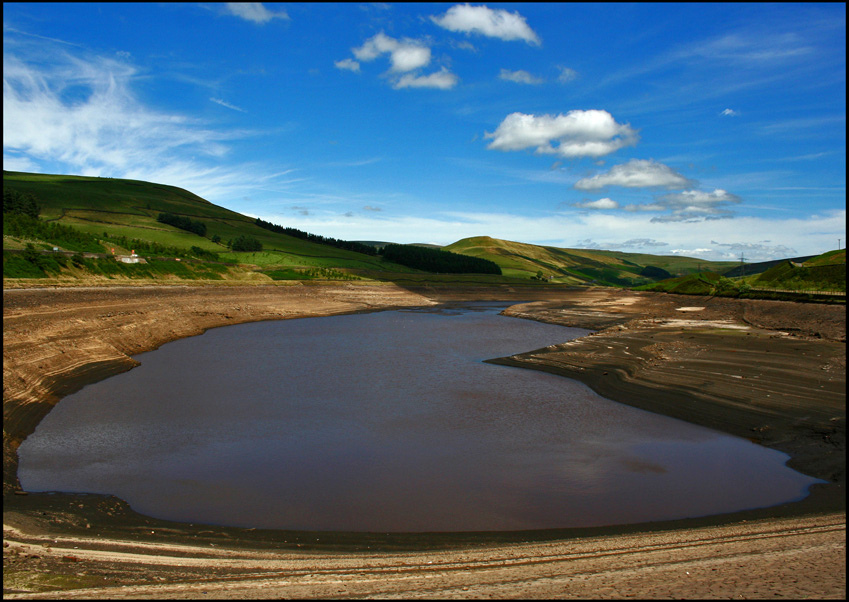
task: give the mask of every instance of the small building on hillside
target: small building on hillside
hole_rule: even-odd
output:
[[[133,264],[138,263],[147,263],[145,259],[140,257],[134,253],[134,249],[129,256],[125,255],[117,255],[116,258],[120,262]]]

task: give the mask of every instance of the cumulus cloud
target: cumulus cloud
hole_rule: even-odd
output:
[[[440,71],[427,75],[417,75],[409,73],[405,74],[398,79],[393,85],[394,89],[409,88],[425,88],[448,89],[453,88],[458,82],[458,77],[443,67]]]
[[[493,10],[485,6],[472,6],[468,4],[452,6],[443,16],[432,16],[431,20],[439,26],[454,32],[473,33],[498,38],[505,41],[522,40],[532,45],[540,45],[540,40],[536,33],[529,27],[525,19],[517,12],[513,13],[500,9]]]
[[[334,62],[335,67],[339,69],[345,70],[349,70],[355,72],[360,72],[360,63],[350,58],[347,58],[342,60]]]
[[[724,116],[731,117],[737,116],[740,114],[739,112],[729,108],[725,108],[720,114],[720,116]]]
[[[391,66],[388,75],[394,89],[413,88],[421,88],[450,89],[457,85],[459,78],[444,67],[437,71],[427,75],[420,74],[419,70],[431,62],[431,49],[419,41],[407,39],[397,40],[381,32],[364,42],[362,46],[352,49],[356,58],[364,62],[372,61],[383,55],[388,55]],[[337,68],[359,71],[360,66],[358,62],[351,59],[335,62]]]
[[[225,3],[225,10],[232,15],[259,24],[264,24],[276,18],[288,20],[290,16],[284,11],[275,12],[269,10],[261,3]]]
[[[609,198],[603,198],[593,201],[588,201],[573,203],[573,206],[578,208],[603,210],[608,209],[615,209],[619,208],[619,203]]]
[[[528,84],[532,85],[544,83],[544,80],[532,75],[528,72],[523,70],[512,71],[507,69],[500,69],[499,78],[507,81],[511,81],[517,83]]]
[[[638,137],[637,132],[627,124],[618,124],[606,110],[574,110],[564,115],[535,115],[516,112],[507,116],[493,133],[485,133],[484,137],[494,139],[486,148],[505,151],[522,150],[535,147],[535,152],[539,154],[556,154],[566,158],[589,157],[600,157],[611,153],[623,147],[636,144]]]
[[[594,190],[610,186],[617,186],[631,188],[647,188],[656,187],[672,189],[679,189],[694,186],[693,182],[666,165],[650,160],[634,159],[626,163],[614,166],[607,172],[579,180],[573,187],[580,190]]]
[[[353,49],[354,56],[361,61],[366,62],[374,60],[384,54],[389,54],[391,66],[390,71],[395,72],[408,72],[426,66],[431,61],[431,52],[430,48],[414,40],[407,39],[400,41],[381,32],[365,41],[361,47]]]

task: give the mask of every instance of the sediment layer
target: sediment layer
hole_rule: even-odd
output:
[[[74,597],[196,597],[214,588],[219,597],[373,595],[540,596],[657,597],[815,596],[845,599],[845,308],[781,302],[747,302],[599,289],[459,287],[331,284],[303,286],[72,288],[4,291],[4,557],[4,597]],[[648,524],[531,532],[435,534],[357,534],[265,531],[173,523],[142,516],[113,496],[70,494],[20,494],[16,478],[16,447],[63,395],[136,364],[131,356],[213,327],[242,322],[337,314],[468,300],[533,301],[508,308],[508,315],[600,331],[582,339],[493,361],[549,371],[581,380],[611,399],[744,436],[791,454],[793,467],[829,481],[802,502],[711,517]],[[384,558],[402,581],[372,578],[373,565]],[[508,573],[489,574],[507,559],[517,564]],[[352,567],[364,572],[361,582],[350,581]],[[432,551],[399,556],[402,549]],[[251,567],[248,573],[232,564],[235,560]],[[559,551],[554,561],[549,552],[547,541]],[[250,563],[268,557],[268,567]],[[584,545],[592,549],[584,559],[580,551]],[[319,557],[325,568],[314,575]]]

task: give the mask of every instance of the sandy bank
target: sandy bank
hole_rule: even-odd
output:
[[[216,587],[220,597],[305,597],[343,595],[455,596],[484,595],[529,597],[654,595],[690,597],[737,594],[838,597],[845,593],[845,307],[639,294],[605,289],[401,287],[393,285],[326,284],[318,285],[227,287],[150,287],[4,290],[4,524],[15,530],[4,531],[4,586],[20,591],[77,587],[176,584],[175,589],[107,590],[92,596],[196,597],[198,590],[186,582],[243,584],[245,589]],[[445,302],[484,299],[532,301],[510,308],[510,315],[599,330],[581,340],[496,360],[582,379],[606,397],[747,437],[791,454],[794,468],[829,481],[801,503],[716,517],[600,529],[491,534],[362,535],[267,532],[176,524],[138,515],[119,500],[106,496],[16,495],[16,448],[58,400],[81,386],[136,365],[130,356],[224,324],[367,311]],[[237,567],[210,560],[214,572],[188,570],[182,557],[207,558],[211,549],[227,558],[291,554],[300,568],[274,569],[257,582],[251,566]],[[365,576],[373,562],[363,555],[376,548],[384,559],[393,550],[443,550],[430,557],[408,557],[376,580],[363,577],[356,589],[330,589],[354,574]],[[659,565],[657,573],[633,569],[629,587],[622,566],[597,560],[580,565],[576,546],[585,541],[627,559],[635,566]],[[467,552],[479,549],[483,558],[502,558],[504,544],[520,563],[496,586],[500,561],[478,565]],[[688,587],[676,570],[688,562],[701,577]],[[527,541],[550,541],[561,547],[548,565],[543,549]],[[342,554],[319,572],[302,566],[319,566],[314,554]],[[671,538],[668,551],[640,546],[652,537]],[[822,559],[816,571],[793,549],[807,549]],[[714,569],[740,581],[714,590]],[[772,539],[747,531],[755,521],[761,531],[779,533]],[[65,575],[60,585],[44,584],[44,575]],[[434,581],[430,561],[448,570]],[[765,541],[787,541],[783,551],[767,547]],[[385,578],[388,573],[409,575],[405,583]],[[600,579],[616,587],[599,590]],[[109,553],[139,553],[133,558]],[[703,551],[687,557],[686,549]]]

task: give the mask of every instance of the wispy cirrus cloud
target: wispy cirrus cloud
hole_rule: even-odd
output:
[[[209,100],[224,107],[233,110],[245,113],[248,112],[244,109],[220,99],[213,97]]]
[[[236,195],[254,185],[273,180],[274,176],[264,176],[259,166],[226,162],[231,143],[261,134],[250,130],[216,128],[209,122],[182,114],[156,109],[142,103],[134,92],[134,82],[144,75],[129,61],[56,45],[30,44],[11,39],[3,58],[3,128],[4,166],[27,171],[127,178],[166,183],[186,188],[211,200],[219,200]],[[214,98],[212,102],[239,111],[236,106]]]

